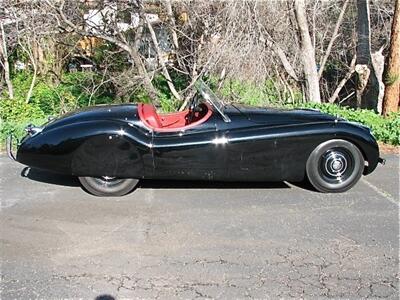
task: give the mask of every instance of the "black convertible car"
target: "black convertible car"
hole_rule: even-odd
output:
[[[223,104],[204,82],[197,84],[198,92],[186,111],[159,115],[152,104],[129,104],[93,107],[70,113],[53,120],[41,127],[27,126],[27,134],[17,145],[17,152],[14,156],[12,136],[7,139],[8,153],[11,158],[31,167],[77,176],[85,189],[91,193],[100,196],[120,196],[132,191],[140,179],[239,181],[301,181],[306,177],[319,192],[343,192],[354,186],[361,176],[371,173],[382,160],[379,156],[379,148],[368,127],[313,110],[288,110],[268,108],[256,108]]]

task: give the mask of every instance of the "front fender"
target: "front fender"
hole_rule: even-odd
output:
[[[348,140],[356,145],[360,150],[363,153],[365,161],[368,163],[364,170],[364,175],[367,175],[373,172],[376,168],[378,164],[382,159],[380,158],[379,147],[374,137],[371,133],[368,127],[362,126],[362,125],[349,122],[339,122],[337,125],[338,131],[337,135],[344,139]]]

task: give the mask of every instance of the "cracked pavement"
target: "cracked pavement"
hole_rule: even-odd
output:
[[[312,191],[308,186],[286,183],[210,183],[145,181],[134,193],[118,198],[98,198],[87,194],[80,189],[77,180],[36,170],[24,171],[24,166],[9,161],[4,155],[0,155],[1,241],[0,299],[22,299],[35,298],[50,299],[71,298],[94,299],[101,295],[110,295],[117,299],[211,299],[338,298],[372,298],[399,299],[399,155],[383,155],[387,160],[387,164],[361,180],[352,190],[342,194],[323,194]]]

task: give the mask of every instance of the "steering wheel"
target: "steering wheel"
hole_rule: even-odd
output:
[[[195,113],[199,111],[196,108],[198,107],[200,99],[199,98],[198,94],[196,93],[191,102],[189,106],[189,112],[187,116],[187,123],[190,124],[193,120],[195,117]]]

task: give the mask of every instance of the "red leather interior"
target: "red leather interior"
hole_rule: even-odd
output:
[[[162,114],[158,114],[155,108],[152,104],[138,104],[138,110],[139,116],[142,122],[148,127],[156,131],[178,131],[193,127],[200,124],[204,122],[211,116],[212,112],[211,107],[207,104],[203,104],[203,108],[202,112],[196,112],[195,116],[192,121],[193,122],[188,123],[187,117],[189,113],[189,110],[187,110],[180,112]]]
[[[150,127],[155,128],[161,128],[162,126],[157,113],[154,106],[150,104],[144,104],[140,105],[139,103],[139,115],[141,115],[141,118],[143,122],[147,123]]]
[[[173,113],[159,114],[159,118],[161,122],[162,128],[168,127],[171,128],[178,128],[183,127],[187,125],[187,121],[185,117],[188,115],[189,111],[185,109],[185,111]]]

